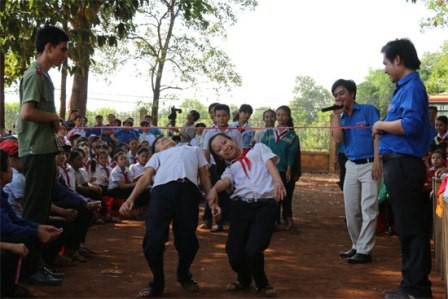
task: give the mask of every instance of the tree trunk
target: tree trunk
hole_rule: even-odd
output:
[[[59,116],[60,118],[65,120],[66,108],[66,92],[67,72],[67,62],[66,62],[62,65],[61,74],[61,82],[60,91],[61,89],[60,96],[60,103]]]
[[[5,128],[5,56],[3,52],[0,52],[0,133],[3,133]]]
[[[70,105],[70,110],[79,109],[81,115],[85,115],[86,111],[87,100],[88,86],[88,74],[89,70],[88,65],[85,70],[81,72],[77,72],[74,74],[72,90]]]

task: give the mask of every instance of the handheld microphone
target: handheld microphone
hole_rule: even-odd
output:
[[[341,105],[332,105],[334,106],[326,107],[321,109],[321,112],[326,112],[336,110],[341,109],[344,107]]]

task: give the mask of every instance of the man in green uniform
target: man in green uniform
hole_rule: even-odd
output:
[[[67,59],[69,36],[59,28],[48,25],[38,30],[36,39],[37,59],[26,71],[20,83],[20,97],[21,105],[18,134],[19,144],[19,156],[24,167],[25,185],[23,218],[34,221],[40,224],[45,224],[48,219],[51,203],[51,194],[56,175],[55,155],[58,151],[58,145],[55,135],[59,128],[59,117],[56,113],[54,101],[54,87],[48,72],[51,67],[60,65]]]

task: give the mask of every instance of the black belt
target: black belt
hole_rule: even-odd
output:
[[[382,159],[381,157],[383,163],[387,162],[394,159],[403,158],[422,159],[415,156],[402,154],[396,153],[390,153],[382,155]]]
[[[365,159],[350,160],[352,162],[356,164],[363,164],[370,163],[374,161],[374,158],[363,158]]]
[[[182,179],[178,179],[173,182],[184,183],[191,183],[193,184],[189,179],[185,178],[180,178]]]
[[[238,201],[246,203],[264,203],[275,202],[277,201],[273,198],[251,198],[233,197],[235,198],[230,198],[234,201]]]

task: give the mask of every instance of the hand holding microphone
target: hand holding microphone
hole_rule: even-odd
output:
[[[331,111],[338,110],[343,108],[343,105],[339,105],[335,104],[334,105],[327,107],[321,109],[321,112],[326,112]]]

